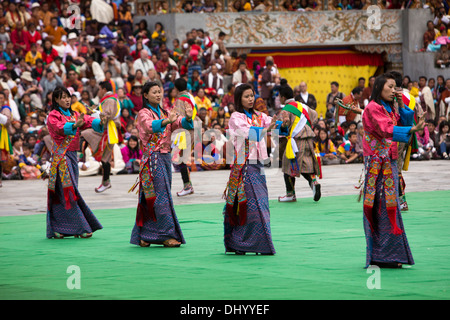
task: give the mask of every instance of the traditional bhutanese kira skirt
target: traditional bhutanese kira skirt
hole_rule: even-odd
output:
[[[376,180],[376,191],[373,203],[372,216],[372,229],[370,222],[364,214],[364,227],[366,242],[366,268],[373,262],[382,262],[387,263],[392,262],[413,265],[414,261],[410,249],[404,228],[400,209],[399,194],[399,187],[397,161],[390,159],[394,183],[397,202],[396,221],[396,225],[402,230],[401,234],[394,234],[392,231],[392,223],[389,218],[386,206],[386,190],[383,181],[383,172],[381,171]],[[368,181],[368,164],[370,161],[370,156],[365,156],[365,163],[366,170],[365,188],[367,185]]]
[[[153,178],[153,182],[156,198],[154,205],[154,212],[156,220],[150,219],[145,220],[142,227],[135,225],[132,231],[130,243],[132,244],[139,245],[141,239],[146,242],[154,244],[162,244],[165,240],[174,239],[185,245],[185,242],[175,211],[171,194],[171,183],[172,179],[171,162],[171,154],[155,152],[151,156],[151,162]],[[139,204],[143,206],[142,210],[148,210],[144,192],[142,189],[139,194]]]
[[[82,198],[77,186],[78,184],[79,170],[77,158],[77,152],[73,151],[67,151],[65,155],[67,166],[76,198],[76,200],[71,202],[69,208],[67,208],[60,177],[59,170],[56,178],[55,191],[56,199],[53,197],[49,197],[48,201],[47,216],[47,238],[51,238],[54,237],[54,231],[66,235],[80,235],[84,233],[91,233],[102,228],[102,226],[93,213]]]
[[[234,252],[236,251],[275,254],[275,250],[272,241],[270,223],[270,215],[268,197],[268,193],[265,176],[263,172],[263,165],[260,163],[256,164],[247,164],[245,173],[244,186],[247,203],[246,223],[242,225],[237,225],[234,223],[230,223],[230,217],[224,208],[224,241],[226,252]],[[238,202],[238,197],[234,200]]]

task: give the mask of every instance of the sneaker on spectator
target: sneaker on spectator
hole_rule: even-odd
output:
[[[296,202],[296,198],[295,194],[291,195],[287,195],[278,197],[278,201],[281,202]]]
[[[111,184],[109,183],[106,185],[104,185],[103,183],[97,188],[95,188],[95,192],[97,193],[101,193],[105,191],[110,188],[111,188]]]
[[[195,193],[194,192],[194,190],[192,186],[185,188],[181,190],[182,191],[176,193],[178,197],[185,196],[191,194]]]

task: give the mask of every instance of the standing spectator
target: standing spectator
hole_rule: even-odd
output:
[[[373,87],[373,85],[375,81],[375,77],[374,76],[370,76],[372,77],[369,77],[369,82],[368,86],[364,88],[361,96],[360,103],[361,108],[364,108],[369,102],[370,97],[372,93]]]
[[[423,76],[419,76],[419,92],[420,104],[424,112],[427,112],[426,117],[428,119],[434,119],[435,117],[435,107],[433,98],[431,90],[427,85],[427,77]]]
[[[274,64],[275,63],[271,60],[267,60],[266,65],[263,71],[262,70],[261,86],[261,90],[260,94],[261,98],[265,101],[266,104],[269,109],[273,109],[274,105],[272,97],[272,90],[275,86],[275,82],[273,78],[272,68]]]
[[[444,89],[441,94],[437,104],[438,108],[436,114],[440,116],[444,116],[448,121],[448,116],[450,109],[450,78],[448,78],[445,83],[446,83],[445,91]]]
[[[331,91],[327,96],[326,100],[327,106],[326,119],[328,120],[335,121],[334,117],[335,113],[336,105],[336,99],[343,99],[345,95],[341,92],[339,92],[339,83],[335,81],[332,81],[330,87],[331,87]]]
[[[299,95],[295,97],[295,100],[300,102],[315,110],[317,106],[317,102],[315,96],[309,93],[307,89],[307,85],[306,82],[302,81],[299,86],[300,91]]]

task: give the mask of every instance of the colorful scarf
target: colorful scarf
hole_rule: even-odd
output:
[[[291,113],[295,115],[295,119],[290,129],[289,136],[287,136],[286,153],[286,157],[290,160],[291,164],[291,170],[293,176],[297,176],[300,170],[297,159],[296,154],[299,151],[295,140],[295,136],[299,134],[303,128],[307,125],[312,129],[311,121],[308,112],[308,107],[297,101],[293,101],[285,105],[284,110]],[[322,174],[320,157],[317,157],[314,153],[314,157],[318,160],[317,161],[319,168],[319,178],[322,178]]]
[[[226,198],[226,204],[225,211],[229,218],[229,222],[231,226],[244,225],[247,220],[247,200],[245,192],[244,173],[249,155],[249,140],[245,138],[245,161],[242,163],[238,163],[238,155],[235,149],[235,158],[234,163],[231,169],[229,180],[226,188],[224,192],[224,198]],[[238,198],[238,202],[236,206],[235,203],[236,195]]]
[[[71,203],[78,200],[73,187],[69,170],[67,165],[67,161],[65,155],[69,147],[75,136],[67,135],[60,146],[53,142],[52,151],[52,156],[53,158],[50,171],[48,176],[49,180],[48,187],[48,201],[53,200],[53,203],[57,204],[60,203],[59,199],[55,192],[56,183],[56,179],[59,171],[59,175],[61,180],[65,202],[65,209],[71,209]]]
[[[193,96],[189,93],[184,93],[183,95],[182,93],[178,99],[184,102],[188,102],[191,106],[193,110],[192,120],[194,120],[198,112],[198,107]],[[186,141],[186,133],[183,131],[176,135],[173,145],[176,146],[179,150],[183,150],[187,148]]]
[[[133,186],[129,191],[130,192],[134,191],[139,184],[139,196],[142,190],[143,191],[147,207],[147,211],[139,201],[136,217],[136,222],[137,226],[142,227],[145,222],[149,220],[156,221],[156,217],[154,208],[154,204],[156,200],[156,193],[154,187],[151,162],[151,157],[153,153],[167,134],[169,134],[170,130],[164,130],[164,133],[153,133],[148,142],[144,145],[143,156],[140,165],[140,171],[137,180]],[[155,163],[157,163],[157,159],[155,159]],[[164,115],[164,110],[161,109]]]
[[[115,144],[119,142],[119,134],[117,128],[115,124],[114,119],[117,119],[120,115],[120,103],[116,95],[115,94],[111,94],[106,96],[101,99],[99,107],[99,111],[102,112],[102,106],[105,100],[109,99],[113,99],[116,102],[117,106],[117,112],[113,119],[108,121],[107,128],[107,129],[104,134],[106,134],[108,138],[108,143],[111,144]]]
[[[0,127],[1,128],[0,133],[0,150],[4,150],[8,153],[12,155],[13,153],[13,149],[11,144],[11,140],[9,136],[8,131],[6,127],[6,125],[1,124]],[[8,106],[3,106],[0,111],[6,108],[7,110],[8,108],[11,112],[11,108]],[[11,114],[11,120],[12,118],[12,112]]]

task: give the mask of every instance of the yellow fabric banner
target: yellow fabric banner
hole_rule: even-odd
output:
[[[326,108],[326,96],[331,92],[330,85],[333,80],[339,83],[339,91],[347,95],[358,85],[358,78],[363,77],[366,79],[366,87],[368,83],[368,78],[376,72],[378,66],[365,65],[367,66],[326,66],[312,67],[290,68],[280,68],[279,71],[281,77],[286,79],[291,87],[293,89],[303,81],[307,84],[307,89],[309,93],[314,95],[317,101],[317,108],[318,116],[325,118]]]

